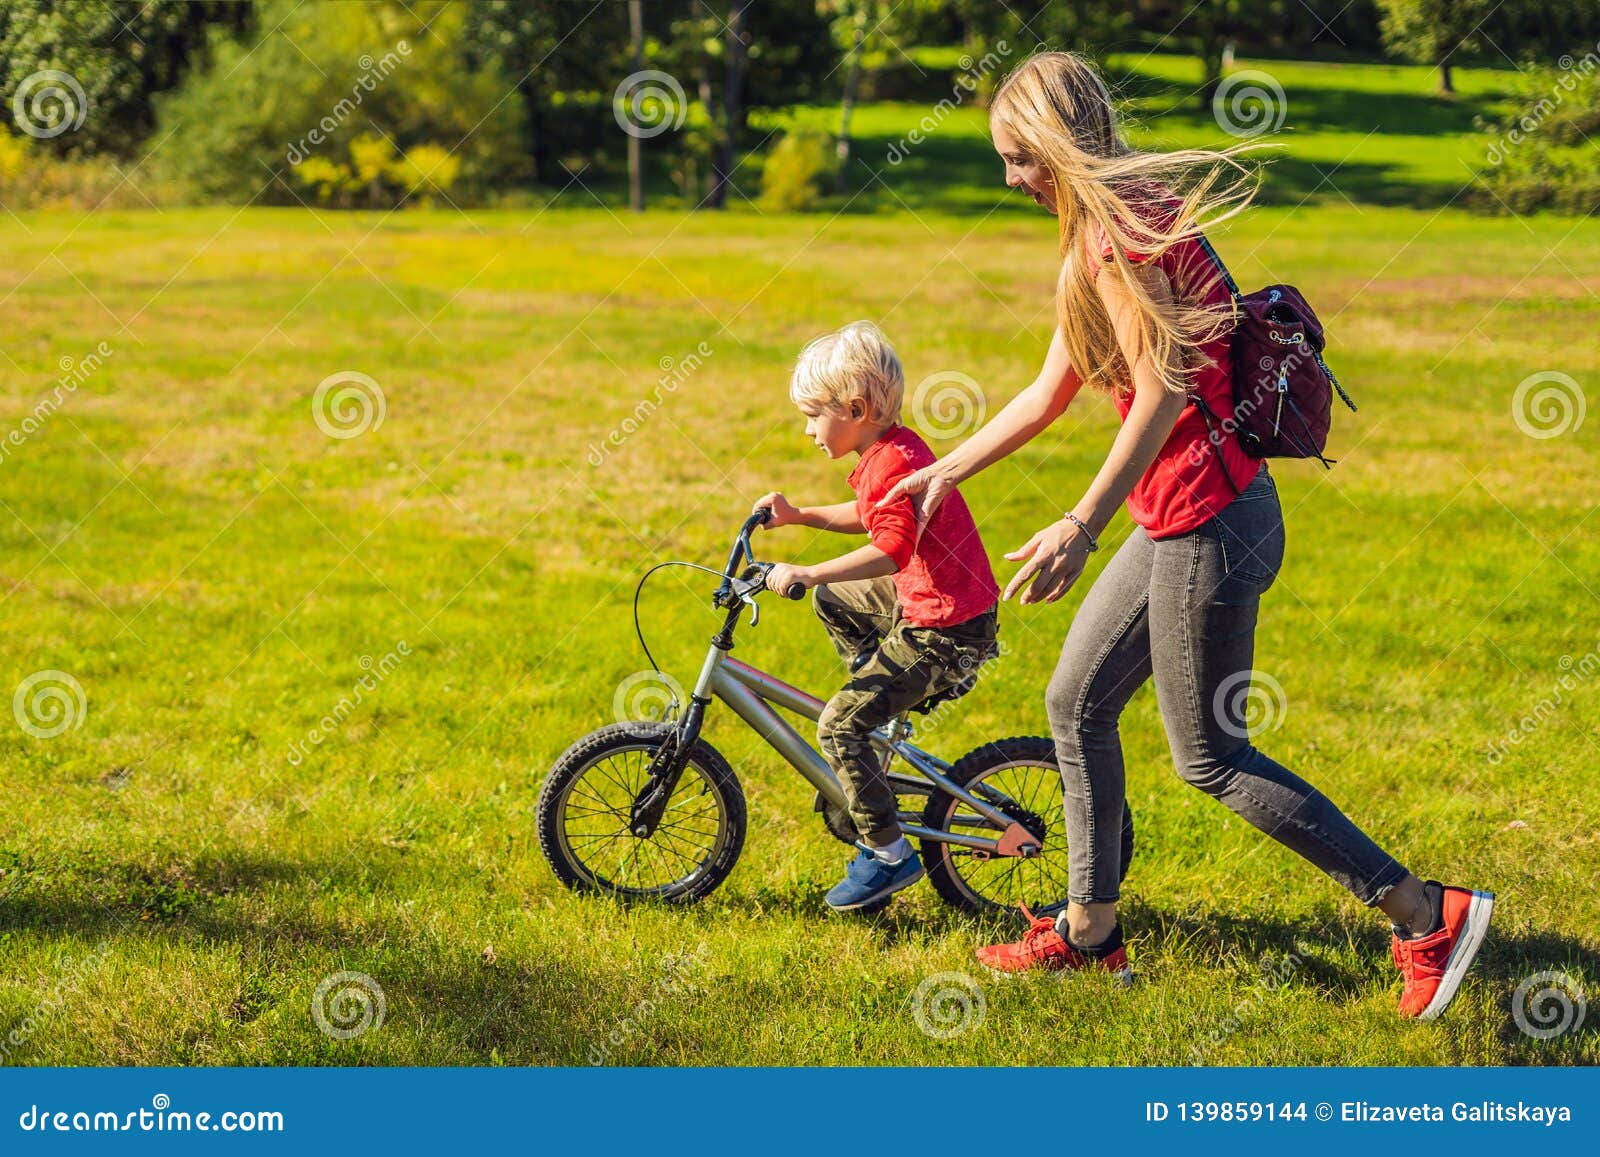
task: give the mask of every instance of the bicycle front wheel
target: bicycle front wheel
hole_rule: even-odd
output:
[[[725,759],[704,741],[697,741],[659,823],[649,838],[635,835],[629,822],[633,801],[645,785],[651,763],[673,728],[665,723],[627,723],[599,729],[575,743],[556,762],[541,791],[536,811],[541,849],[560,880],[573,890],[599,892],[627,900],[650,899],[674,903],[694,903],[715,889],[731,871],[742,848],[746,829],[746,809],[741,787]]]

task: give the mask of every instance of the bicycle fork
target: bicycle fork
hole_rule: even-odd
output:
[[[736,602],[728,611],[723,627],[714,638],[684,714],[652,760],[643,786],[634,801],[630,814],[630,828],[636,837],[649,838],[655,831],[676,788],[700,733],[706,708],[710,705],[716,674],[722,660],[733,647],[732,634],[743,607]]]

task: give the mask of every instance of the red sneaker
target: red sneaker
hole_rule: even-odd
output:
[[[1131,981],[1133,976],[1122,941],[1120,926],[1113,929],[1114,950],[1101,957],[1075,948],[1060,935],[1051,916],[1037,917],[1023,904],[1022,912],[1030,921],[1030,927],[1019,942],[980,947],[976,954],[978,962],[993,972],[1012,974],[1034,969],[1059,970],[1103,969],[1113,973],[1124,983]]]
[[[1429,1021],[1440,1015],[1453,999],[1465,974],[1480,948],[1489,924],[1494,902],[1494,894],[1453,887],[1443,887],[1441,895],[1442,926],[1432,934],[1412,939],[1392,938],[1391,953],[1405,981],[1398,1009],[1403,1016]]]

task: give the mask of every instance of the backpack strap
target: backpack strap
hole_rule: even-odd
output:
[[[1208,437],[1225,478],[1237,497],[1242,492],[1228,470],[1221,451],[1222,442],[1215,429],[1215,423],[1220,421],[1212,409],[1196,391],[1189,391],[1188,398],[1202,415],[1208,431]],[[1193,238],[1214,264],[1233,299],[1236,307],[1242,295],[1236,282],[1216,251],[1203,234],[1197,232]]]
[[[1237,301],[1242,295],[1237,284],[1213,247],[1203,234],[1197,232],[1193,238],[1215,265],[1231,295]]]
[[[1194,405],[1204,420],[1208,433],[1208,439],[1219,466],[1236,497],[1242,493],[1227,467],[1222,454],[1222,438],[1217,434],[1214,423],[1219,421],[1212,409],[1196,391],[1191,390],[1187,395],[1188,401]]]

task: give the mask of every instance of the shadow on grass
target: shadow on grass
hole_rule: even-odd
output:
[[[896,166],[878,165],[876,175],[857,169],[857,184],[865,187],[849,205],[835,204],[828,209],[848,215],[867,215],[898,209],[955,215],[1024,214],[1037,218],[1043,212],[1022,193],[1004,187],[998,162],[987,143],[970,139],[934,136],[915,148]],[[1271,153],[1264,166],[1264,178],[1256,201],[1264,205],[1289,205],[1351,202],[1387,206],[1438,207],[1450,201],[1466,181],[1465,169],[1460,184],[1423,180],[1393,164],[1367,161],[1315,162],[1294,156],[1292,141],[1289,148]],[[861,140],[858,155],[881,157],[892,142],[880,139]]]
[[[650,991],[651,973],[590,974],[539,957],[497,961],[474,946],[439,944],[424,908],[415,921],[374,917],[350,920],[314,912],[303,888],[311,880],[317,894],[361,896],[389,889],[378,869],[352,861],[306,862],[252,854],[226,854],[153,875],[144,863],[105,864],[96,892],[59,880],[10,881],[0,900],[0,931],[24,929],[94,941],[135,937],[145,942],[219,945],[243,964],[241,989],[224,1015],[245,1025],[275,1006],[300,1008],[308,981],[302,966],[307,949],[347,951],[356,963],[380,973],[395,1013],[418,1025],[426,1040],[411,1039],[404,1053],[368,1057],[375,1063],[608,1063],[624,1061],[638,1045],[630,1016]],[[1383,919],[1326,909],[1291,917],[1167,907],[1129,896],[1121,907],[1138,968],[1140,948],[1163,957],[1152,964],[1148,982],[1160,984],[1162,969],[1189,961],[1205,971],[1254,974],[1277,969],[1293,954],[1295,980],[1325,1000],[1357,1002],[1393,980]],[[1550,1023],[1565,984],[1570,998],[1600,983],[1600,956],[1581,940],[1552,932],[1492,930],[1474,968],[1504,1016],[1495,1030],[1509,1063],[1571,1063],[1600,1049],[1600,1016],[1586,1017],[1552,1049],[1521,1030],[1512,1005],[1518,986],[1541,972],[1564,978],[1541,984],[1556,993],[1544,1007],[1524,1001],[1523,1016],[1537,1027]],[[976,946],[1019,937],[1025,923],[1018,914],[973,915],[919,895],[914,903],[901,899],[874,916],[829,914],[811,880],[786,887],[719,893],[692,909],[647,906],[652,913],[681,918],[684,944],[731,914],[782,916],[802,925],[858,920],[883,950],[945,938]],[[267,893],[290,883],[300,890],[270,897],[270,918],[243,919],[227,910],[228,896]],[[639,908],[592,896],[572,900],[580,926],[589,905],[597,918]],[[606,1042],[616,1032],[628,1039],[613,1058]],[[193,898],[162,908],[157,898],[174,894]],[[716,984],[715,957],[702,981]]]
[[[308,881],[321,890],[360,896],[381,887],[379,870],[371,863],[354,860],[304,861],[249,854],[206,855],[190,865],[177,860],[95,862],[91,859],[64,872],[46,864],[41,872],[25,866],[11,869],[0,899],[0,930],[29,930],[75,934],[90,939],[168,929],[183,929],[205,936],[279,944],[356,944],[364,940],[334,921],[276,912],[270,927],[256,927],[219,916],[216,906],[234,893],[261,893],[281,883],[302,890],[291,898],[298,904]]]
[[[890,150],[902,142],[884,136],[858,136],[849,193],[824,197],[808,216],[823,222],[835,216],[855,217],[889,215],[906,212],[982,218],[1043,220],[1043,212],[1025,193],[1005,187],[1000,163],[986,141],[934,133],[890,163]],[[1450,202],[1470,180],[1464,168],[1459,181],[1418,179],[1415,172],[1390,163],[1363,161],[1312,161],[1294,156],[1292,140],[1287,148],[1271,153],[1256,203],[1266,205],[1366,204],[1393,207],[1438,208]],[[616,177],[595,180],[581,197],[564,193],[562,203],[577,207],[593,207],[597,202],[619,212],[627,203],[626,185]],[[669,187],[657,188],[652,203],[673,209],[686,208]]]
[[[1347,132],[1413,136],[1438,136],[1474,133],[1479,117],[1490,121],[1502,112],[1509,95],[1499,92],[1448,95],[1435,92],[1376,91],[1358,88],[1288,86],[1285,91],[1286,122],[1299,132]],[[1134,119],[1147,122],[1159,117],[1188,122],[1190,128],[1217,124],[1211,110],[1200,105],[1195,88],[1167,78],[1111,66],[1104,71],[1117,99],[1134,102]],[[1268,61],[1262,70],[1271,75],[1274,66]]]

